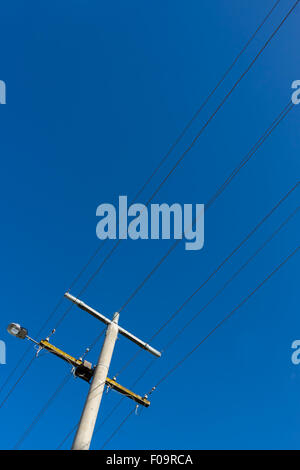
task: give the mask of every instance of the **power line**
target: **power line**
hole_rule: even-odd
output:
[[[107,441],[105,441],[104,445],[102,448],[104,447],[120,428],[127,420],[134,410],[132,410],[129,414],[122,422],[117,429],[111,436]],[[167,176],[164,181],[166,181],[166,180],[169,176],[175,169],[177,165],[178,164],[176,164],[171,171]],[[154,196],[160,188],[160,186],[153,194],[152,199]],[[190,148],[192,148],[194,140],[191,145],[187,151],[189,151]],[[294,6],[295,7],[298,3],[299,0],[298,0]],[[225,96],[225,101],[222,102],[221,105],[226,101],[226,97]],[[232,92],[234,90],[235,86],[232,88]],[[267,44],[266,42],[265,47],[267,46],[268,42],[267,40]],[[243,77],[243,74],[241,78],[240,81]],[[236,85],[240,82],[238,81]],[[207,123],[211,122],[209,121],[209,119]],[[179,164],[181,160],[177,163]],[[255,59],[253,63],[252,64],[254,63],[256,59]],[[250,67],[251,69],[251,65],[250,63]],[[219,109],[221,108],[217,108],[217,110]],[[182,158],[183,158],[185,154],[184,154]],[[259,56],[255,57],[258,58],[258,57]],[[214,116],[213,114],[212,118]],[[165,182],[161,183],[164,184],[164,183]],[[234,312],[230,313],[233,314],[233,313]],[[162,381],[158,382],[161,383],[161,382]],[[251,295],[253,295],[252,293]],[[271,37],[272,39],[272,36]],[[93,276],[92,277],[93,279]],[[164,379],[165,381],[165,378]]]
[[[22,373],[14,384],[9,391],[6,396],[3,400],[0,405],[0,409],[1,409],[8,399],[15,389],[18,384],[22,379],[25,375],[31,366],[36,357],[34,355],[33,357],[29,362],[25,368]]]
[[[193,321],[195,321],[201,313],[203,313],[212,302],[221,295],[221,294],[231,283],[254,259],[276,236],[300,210],[300,206],[298,206],[267,239],[241,266],[231,277],[203,307],[187,322],[185,324],[168,342],[164,348],[162,352],[166,352],[171,346]],[[139,381],[148,371],[155,361],[151,361],[149,364],[138,378]]]
[[[29,346],[28,347],[24,353],[19,360],[14,368],[5,380],[2,385],[0,389],[0,395],[4,389],[20,366],[23,362],[26,357],[32,349],[32,348],[33,347]],[[57,304],[46,320],[42,325],[35,335],[35,336],[39,337],[42,332],[51,319],[59,308],[63,301],[64,300],[64,296],[62,296],[62,297]],[[69,288],[69,290],[76,284],[77,280],[80,276],[81,274],[74,279]],[[26,373],[28,369],[26,366]],[[80,273],[84,272],[83,271],[82,269]],[[12,387],[15,388],[15,386]],[[1,409],[1,404],[0,407]]]
[[[22,443],[28,436],[34,427],[39,421],[45,413],[49,407],[56,398],[60,392],[69,381],[72,376],[70,373],[68,373],[56,390],[53,393],[42,408],[40,412],[36,416],[30,425],[26,429],[22,435],[22,436],[13,449],[19,448]],[[59,450],[66,441],[76,429],[78,427],[80,420],[71,430],[56,449]],[[104,384],[102,382],[99,386]]]
[[[203,132],[215,116],[225,103],[235,89],[244,77],[252,67],[265,49],[279,30],[286,20],[296,7],[300,0],[297,0],[293,6],[286,15],[281,22],[262,47],[246,69],[235,83],[228,93],[225,96],[219,105],[206,122],[202,127],[190,145],[183,153],[169,172],[156,189],[146,204],[148,205],[163,185],[175,170],[187,154],[194,146]],[[120,313],[129,302],[143,286],[148,280],[156,270],[164,261],[178,244],[179,244],[181,240],[177,240],[172,246],[166,254],[164,255],[156,266],[135,290],[129,298],[122,306],[119,310]],[[116,247],[117,247],[121,240],[119,240],[115,246],[111,251],[108,256],[113,252]],[[92,279],[99,271],[98,269],[91,278]],[[290,102],[288,106],[293,106]],[[104,261],[100,266],[103,266]],[[86,285],[86,287],[89,283],[89,280]]]
[[[215,201],[222,193],[232,180],[239,172],[256,152],[261,145],[271,133],[290,111],[293,107],[293,104],[289,104],[283,109],[284,114],[280,113],[280,117],[275,124],[271,129],[264,137],[262,141],[258,144],[258,148],[256,143],[254,147],[247,156],[234,171],[231,175],[222,186],[218,189],[216,193],[211,199],[205,206],[207,211]],[[119,311],[120,312],[128,305],[147,282],[166,259],[182,240],[178,238],[174,243],[164,256],[163,256],[155,266],[148,274],[123,304]],[[193,223],[196,221],[194,219]]]
[[[300,210],[300,206],[298,206],[280,225],[267,239],[247,260],[217,292],[200,310],[200,311],[193,316],[173,337],[162,350],[162,352],[166,352],[175,341],[192,322],[210,305],[247,266],[275,237]],[[273,213],[299,185],[300,183],[298,183],[285,195],[247,236],[237,247],[241,247]],[[106,417],[100,424],[96,430],[95,435],[105,423],[114,413],[124,399],[124,397],[119,400]],[[131,387],[133,387],[141,380],[156,361],[154,358],[146,367],[133,383]],[[117,377],[122,372],[136,359],[137,355],[134,355],[118,373],[113,376]],[[58,446],[58,450],[62,446],[75,430],[78,425],[77,423]],[[224,261],[229,260],[233,253],[237,252],[236,248],[230,256],[226,257]],[[175,311],[179,313],[180,309],[188,303],[185,301],[180,308]],[[162,329],[161,327],[149,341],[151,341]],[[190,300],[200,288],[198,288],[187,300]],[[163,325],[165,326],[170,320],[174,318],[174,314],[169,317],[169,320]],[[203,287],[206,283],[206,281],[200,285]],[[218,272],[218,268],[213,272],[214,273]],[[223,266],[224,262],[219,265],[219,266]],[[208,279],[212,279],[210,275]]]
[[[168,158],[172,152],[182,139],[199,114],[204,108],[214,94],[224,81],[239,59],[244,53],[273,12],[281,0],[277,0],[271,9],[264,18],[263,20],[230,65],[225,72],[217,84],[202,103],[196,112],[175,141],[161,160],[159,164],[135,196],[133,202],[137,200],[140,195],[148,185],[163,164]],[[95,258],[102,248],[107,238],[95,251],[84,266],[82,268],[71,284],[68,290],[69,291],[73,288],[91,263]],[[7,378],[4,382],[0,390],[0,394],[30,351],[29,347],[23,355]],[[36,335],[39,336],[61,305],[64,299],[63,295]],[[74,306],[72,304],[67,310],[63,317],[64,318]]]
[[[79,424],[79,422],[77,422],[64,438],[57,447],[56,450],[60,450],[65,443],[71,436],[76,430]]]
[[[230,183],[232,180],[245,165],[256,152],[260,147],[276,128],[281,121],[283,120],[293,107],[293,105],[289,102],[283,109],[269,127],[263,134],[250,151],[242,160],[216,192],[210,199],[206,205],[206,210],[210,207]],[[170,252],[170,249],[167,253],[144,280],[126,302],[126,306],[132,299],[142,287],[160,265],[177,245],[181,240],[177,240],[172,246]],[[2,387],[0,391],[2,391],[4,387],[20,364],[24,359],[25,355],[32,349],[29,347],[15,368],[9,376]],[[18,379],[16,383],[12,387],[11,391],[9,392],[9,396],[15,388],[20,379]],[[64,317],[71,309],[73,305],[72,303],[65,313]],[[26,370],[22,374],[22,378],[30,367],[26,366]],[[97,344],[97,338],[96,337],[93,343]],[[123,308],[125,305],[123,303]],[[2,405],[1,403],[0,409]],[[139,354],[140,352],[136,353]]]
[[[0,404],[0,410],[13,392],[14,390],[21,380],[23,378],[30,368],[36,356],[34,356],[28,364],[20,376],[11,388],[6,396]],[[90,351],[94,348],[95,344],[99,341],[105,332],[105,327],[100,333],[93,341],[87,349]],[[32,350],[32,348],[30,345],[30,350]]]
[[[99,426],[97,428],[94,433],[95,434],[99,431],[102,426],[106,423],[123,401],[127,397],[123,396],[112,409],[106,416]],[[64,444],[75,431],[77,428],[79,424],[79,420],[67,434],[57,447],[56,450],[60,450]],[[135,384],[131,385],[134,386]]]
[[[277,0],[273,6],[264,18],[255,31],[237,55],[233,61],[224,73],[216,85],[201,104],[190,120],[162,158],[157,166],[150,175],[131,201],[132,205],[138,198],[150,183],[159,170],[182,139],[195,120],[224,81],[240,58],[247,49],[271,15],[280,2],[280,0]],[[102,244],[98,247],[84,266],[74,280],[67,291],[69,292],[74,286],[102,248],[104,244],[109,239],[105,239]],[[60,303],[64,298],[63,296]]]
[[[269,280],[276,273],[299,251],[300,245],[291,253],[251,292],[224,318],[188,353],[169,370],[155,385],[152,390],[157,388],[160,385],[186,361],[206,340],[232,316],[238,310]],[[126,422],[133,413],[133,409],[124,419],[118,426],[108,439],[103,445],[101,449],[103,449],[107,444],[116,434],[119,430]]]
[[[288,223],[300,210],[300,206],[298,206],[267,239],[247,260],[232,276],[217,292],[210,300],[210,301],[205,304],[203,308],[192,317],[179,331],[168,343],[164,349],[164,353],[175,341],[198,316],[212,303],[225,289],[250,263],[275,237]]]
[[[94,434],[96,434],[99,430],[108,420],[116,410],[122,402],[126,397],[124,395],[117,403],[110,412],[109,412],[101,423],[95,431]],[[76,430],[79,424],[79,420],[67,434],[57,447],[56,450],[60,450],[64,444],[69,438]]]
[[[195,120],[224,81],[240,58],[248,48],[267,21],[280,2],[280,0],[277,0],[265,17],[234,59],[233,61],[224,73],[216,85],[201,104],[200,106],[166,153],[160,161],[158,165],[151,174],[136,194],[132,201],[133,204],[150,183],[159,170],[182,139]],[[96,257],[107,240],[106,238],[97,248],[79,272],[72,282],[67,290],[69,292],[76,284],[88,267]],[[64,300],[64,296],[63,295],[37,334],[38,335],[46,326],[57,311]],[[28,354],[26,350],[25,355]]]
[[[258,141],[247,155],[233,171],[209,201],[206,205],[206,211],[211,206],[239,172],[256,152],[278,125],[293,108],[293,104],[289,101],[288,103],[279,114],[268,129]],[[124,309],[160,266],[174,249],[181,241],[179,238],[171,247],[152,270],[149,273],[122,306],[119,310],[120,313]],[[101,264],[81,290],[78,295],[79,296],[84,292],[92,280],[103,266],[121,241],[121,238],[108,254]],[[61,324],[73,306],[73,303],[60,318],[56,326],[56,328]]]
[[[9,382],[12,377],[13,377],[15,373],[23,362],[27,355],[28,355],[29,351],[32,351],[32,347],[30,346],[28,346],[28,347],[15,366],[3,383],[0,389],[0,395],[6,386]],[[1,404],[0,407],[1,409]]]
[[[68,383],[72,376],[69,372],[64,378],[57,388],[40,411],[36,416],[30,425],[25,431],[20,438],[13,448],[13,450],[17,450],[23,442],[28,436],[34,427],[44,414],[47,410],[48,408],[54,400],[62,390],[67,383]]]
[[[133,408],[126,416],[114,431],[104,443],[100,449],[101,450],[103,450],[106,446],[119,431],[123,425],[127,422],[131,415],[135,412],[135,408]]]
[[[285,117],[292,108],[293,106],[289,103],[288,103],[273,122],[254,146],[251,150],[231,174],[229,178],[228,177],[226,181],[228,185],[229,183],[238,172],[249,160],[255,152],[259,149],[262,144],[268,137],[277,126]],[[127,362],[115,376],[117,376],[122,372],[140,355],[140,351],[133,355],[131,359]],[[282,199],[278,204],[278,206],[282,203],[289,194],[295,190],[299,183],[297,183]],[[209,200],[208,206],[212,204],[216,199],[216,195],[215,195]],[[277,209],[277,204],[266,217],[266,219]],[[152,341],[153,338],[157,336],[161,329],[154,334],[148,342]],[[257,230],[263,221],[254,229],[253,233]],[[226,185],[224,183],[221,187],[223,192],[224,188],[225,190]],[[220,195],[221,193],[220,188],[215,194]],[[248,239],[251,235],[249,233]],[[243,243],[247,242],[245,239]],[[219,270],[221,266],[217,269]],[[170,319],[167,321],[171,321]],[[96,341],[93,342],[96,343]]]
[[[220,270],[245,244],[257,231],[271,216],[283,203],[299,186],[300,182],[297,182],[273,207],[259,222],[247,235],[235,248],[218,266],[206,279],[181,305],[157,331],[151,340],[159,334],[180,312],[192,299]]]
[[[251,69],[268,45],[277,33],[293,11],[298,4],[300,0],[297,0],[293,6],[286,15],[278,26],[273,32],[258,53],[254,58],[249,65],[241,75],[230,90],[225,96],[221,102],[205,123],[195,137],[190,145],[183,153],[172,168],[160,184],[156,189],[148,201],[151,201],[155,196],[167,180],[185,157],[188,152],[192,149],[206,128],[226,102],[233,92],[237,87],[242,80]]]
[[[59,384],[59,386],[51,396],[50,398],[43,407],[42,409],[35,418],[33,422],[28,426],[20,439],[14,448],[18,448],[19,446],[30,433],[31,432],[33,428],[42,417],[50,405],[58,395],[59,393],[69,380],[71,376],[68,373],[67,375],[60,386]],[[94,346],[96,341],[97,342],[98,342],[105,332],[105,327],[102,331],[92,343],[88,349],[90,351]],[[71,435],[74,429],[78,426],[79,422],[78,422],[75,427],[71,430],[70,435]],[[62,443],[63,446],[64,441],[70,436],[68,435]]]
[[[214,332],[218,329],[238,310],[274,275],[278,271],[297,253],[300,248],[300,244],[296,249],[287,256],[267,277],[252,291],[222,320],[201,340],[197,345],[170,369],[155,385],[155,390],[163,382],[195,352]]]
[[[155,190],[147,201],[146,206],[150,203],[158,192],[168,179],[188,153],[195,145],[199,138],[218,112],[223,106],[245,76],[249,72],[260,56],[274,37],[298,4],[300,0],[297,0],[293,6],[270,36],[254,58],[249,65],[241,75],[230,90],[225,96],[221,102],[202,127],[195,137],[192,142],[187,148],[181,155],[172,168],[164,178]],[[121,243],[122,239],[119,239],[97,269],[92,275],[87,282],[81,291],[79,295],[84,291],[99,272],[110,257],[119,244]],[[123,305],[119,311],[121,311],[124,307]],[[167,253],[166,257],[169,255]]]
[[[21,438],[18,442],[14,448],[18,448],[20,445],[29,434],[32,430],[33,428],[42,417],[46,411],[47,409],[57,396],[61,390],[69,380],[70,376],[70,374],[69,373],[63,381],[61,385],[59,385],[58,389],[54,391],[50,398],[43,407],[42,409],[35,418],[34,420],[26,429]],[[106,329],[104,328],[101,332],[90,345],[87,349],[90,352],[103,335],[105,333]],[[77,427],[79,423],[79,421],[65,438],[59,447],[60,448],[72,433]]]
[[[180,329],[166,345],[161,352],[166,352],[169,348],[192,322],[210,305],[247,266],[274,238],[288,223],[300,210],[300,206],[298,206],[280,225],[271,235],[247,260],[217,292],[186,324]],[[146,366],[142,372],[136,379],[132,385],[133,388],[146,374],[156,361],[154,359]],[[119,406],[123,399],[120,399],[105,419],[96,430],[95,434],[97,433],[104,423],[115,411]],[[122,372],[136,359],[137,355],[136,353],[115,376],[119,375]],[[155,334],[151,339],[158,334],[161,330],[157,330]],[[174,317],[171,315],[170,319]],[[249,233],[255,233],[253,231]]]
[[[241,75],[230,90],[225,96],[221,102],[202,127],[191,143],[179,158],[164,179],[163,179],[147,202],[146,206],[150,203],[155,196],[168,179],[188,153],[194,146],[206,128],[226,102],[236,88],[248,72],[249,72],[260,56],[291,14],[298,4],[300,0],[296,0],[295,5],[291,8],[277,27],[273,32],[246,69]],[[112,255],[123,239],[119,239],[109,252],[104,259],[85,284],[78,295],[81,295],[86,289]],[[58,327],[67,315],[70,309],[68,309],[57,322]]]
[[[258,55],[250,65],[250,66],[248,69],[235,85],[236,86],[243,77],[252,66],[258,57],[279,29],[289,15],[292,11],[297,5],[299,1],[300,0],[298,0],[295,4],[293,8],[291,9],[289,13],[281,23],[277,29],[269,39],[262,50],[260,52]],[[223,101],[220,106],[225,102],[229,95],[227,95]],[[177,165],[171,170],[172,173]],[[278,3],[277,1],[276,4],[273,8],[273,10]],[[235,87],[231,90],[230,94],[232,92]],[[192,142],[192,146],[194,145]],[[219,107],[217,110],[220,109]],[[17,384],[19,381],[18,379]],[[171,174],[170,172],[169,176]],[[22,377],[24,375],[23,373]],[[15,384],[14,388],[16,386]],[[167,178],[169,177],[168,175]],[[163,182],[162,184],[164,184]],[[166,182],[166,179],[165,180]]]
[[[244,53],[255,38],[258,33],[267,21],[281,0],[277,0],[271,9],[264,18],[263,20],[238,54],[222,76],[216,85],[204,100],[191,119],[184,128],[183,130],[171,146],[158,165],[142,187],[138,192],[134,198],[133,202],[135,202],[153,178],[163,164],[182,139],[195,120],[224,81],[240,58]]]
[[[277,117],[275,120],[272,124],[274,128],[269,127],[269,128],[263,135],[259,140],[257,144],[253,147],[255,153],[258,149],[279,123],[287,114],[291,109],[291,108],[288,104],[281,112],[278,117],[280,117],[279,121]],[[25,371],[23,373],[20,379],[17,380],[17,382],[12,388],[5,400],[6,401],[8,397],[12,392],[15,388],[17,384],[25,374],[29,368],[28,366]],[[252,155],[250,152],[242,161],[239,166],[240,167],[246,163]],[[100,338],[102,336],[103,332],[93,341],[93,342],[90,348],[91,349],[93,348]],[[234,177],[237,173],[235,169],[230,176],[230,180]],[[214,195],[212,199],[211,197],[211,201],[215,200],[215,196]],[[224,191],[224,185],[223,183],[222,188]],[[4,403],[3,402],[0,406],[1,409],[1,407]],[[226,181],[228,181],[229,179],[228,177]],[[75,428],[76,428],[78,424],[76,424]],[[124,368],[122,368],[123,372]],[[71,430],[70,435],[72,432]],[[220,190],[219,193],[220,195]]]

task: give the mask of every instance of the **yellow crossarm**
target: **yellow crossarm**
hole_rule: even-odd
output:
[[[133,400],[139,404],[149,408],[150,404],[150,400],[149,402],[146,398],[141,397],[141,396],[136,394],[128,389],[119,384],[115,381],[107,377],[106,382],[106,384],[112,388],[113,389]]]
[[[85,380],[89,381],[93,374],[93,370],[87,369],[84,362],[71,356],[45,340],[41,340],[39,344],[41,347],[47,350],[72,365],[76,368],[80,367],[84,371],[88,371],[90,375]],[[126,396],[142,406],[149,407],[151,403],[147,399],[135,393],[119,384],[114,380],[107,377],[106,384],[113,389],[123,395]],[[93,366],[90,364],[91,368]]]
[[[39,344],[40,344],[41,347],[45,349],[74,366],[77,367],[82,365],[83,363],[82,361],[75,358],[71,356],[45,340],[41,340]]]

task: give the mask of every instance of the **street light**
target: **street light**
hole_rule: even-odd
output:
[[[21,339],[25,339],[27,337],[28,331],[28,330],[17,323],[10,323],[7,328],[8,333],[9,333],[12,335]]]

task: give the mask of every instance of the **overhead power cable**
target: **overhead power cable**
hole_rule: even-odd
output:
[[[15,389],[16,387],[25,375],[30,368],[32,364],[36,357],[34,355],[25,368],[22,373],[14,384],[10,389],[6,396],[5,397],[2,401],[0,405],[0,409],[1,409]]]
[[[64,379],[62,383],[54,392],[48,400],[41,410],[34,419],[32,423],[27,427],[22,436],[14,448],[19,448],[22,443],[28,436],[32,430],[33,428],[38,422],[40,420],[59,393],[69,380],[71,376],[69,372],[66,377]],[[105,328],[104,328],[94,341],[91,344],[88,349],[86,350],[91,351],[95,344],[95,340],[97,343],[104,334],[106,330]],[[75,425],[77,427],[79,423]]]
[[[157,388],[187,360],[208,338],[228,320],[256,293],[260,290],[262,286],[266,284],[291,258],[299,252],[300,244],[296,249],[287,256],[266,278],[252,291],[221,321],[189,352],[179,361],[158,381],[153,389],[157,390]],[[133,414],[134,410],[132,410],[122,421],[113,432],[110,436],[104,443],[101,449],[103,449],[107,444],[117,433],[124,424],[128,421],[129,417]]]
[[[177,247],[182,240],[178,238],[167,252],[159,261],[155,266],[147,275],[127,299],[119,310],[120,314],[124,309],[133,299],[162,264],[176,247]],[[247,159],[243,161],[242,165],[236,170],[231,178],[227,180],[226,184],[222,184],[222,189],[217,191],[217,198],[214,194],[210,201],[205,205],[206,211],[210,208],[215,201],[222,193],[232,180],[235,175],[239,172],[254,154],[259,147],[255,146],[254,150],[251,150],[250,155],[248,153]],[[273,131],[289,111],[292,109],[293,105],[288,107],[288,111],[283,115],[280,118],[273,127],[272,130]],[[264,141],[266,139],[265,135]]]
[[[36,356],[33,356],[33,357],[29,362],[25,368],[22,373],[14,384],[10,389],[9,391],[3,400],[0,404],[0,410],[2,407],[7,401],[17,386],[23,378],[30,368],[32,364],[36,358]],[[90,351],[94,348],[95,344],[98,343],[101,338],[105,332],[105,327],[96,338],[95,338],[87,349]],[[31,351],[32,350],[32,346],[30,346]]]
[[[290,221],[293,217],[299,213],[300,207],[299,205],[279,226],[255,252],[241,266],[231,277],[203,307],[171,338],[161,352],[166,352],[170,347],[193,321],[220,295],[233,281],[255,258],[279,233]],[[238,246],[241,247],[257,230],[280,206],[292,193],[299,185],[300,183],[298,183],[282,198],[262,220],[248,235]],[[122,397],[116,404],[96,429],[95,434],[102,428],[105,423],[114,413],[119,407],[125,397]],[[141,380],[156,361],[154,358],[144,369],[131,386],[132,389]],[[57,449],[61,448],[67,440],[73,433],[79,424],[79,423],[75,425],[60,443]],[[114,375],[116,377],[128,367],[138,355],[134,355],[118,373]],[[161,330],[160,328],[152,338],[156,336]],[[173,314],[168,320],[174,318]],[[230,260],[229,255],[225,260]],[[179,313],[179,308],[175,311]],[[222,262],[220,266],[225,264]],[[232,253],[236,252],[235,249]],[[213,272],[216,273],[217,269]]]
[[[182,139],[199,114],[204,108],[233,68],[239,59],[244,53],[262,28],[278,5],[281,0],[277,0],[255,31],[227,69],[217,84],[202,103],[196,112],[161,160],[159,164],[147,179],[136,195],[133,199],[132,203],[134,203],[149,184],[164,163]],[[96,257],[107,241],[107,238],[103,243],[99,245],[95,251],[82,268],[69,287],[67,291],[69,292],[76,284],[88,267]],[[28,348],[17,363],[16,365],[9,375],[5,380],[0,389],[0,394],[10,380],[18,369],[31,349],[29,346]],[[42,326],[35,336],[39,336],[58,310],[64,299],[63,295]]]
[[[277,0],[255,31],[251,36],[230,65],[224,73],[221,78],[216,85],[204,100],[200,106],[174,142],[161,160],[158,165],[139,191],[134,198],[133,202],[137,201],[137,200],[141,194],[149,184],[160,168],[165,162],[176,147],[180,142],[188,130],[215,93],[222,84],[240,58],[245,52],[269,18],[273,12],[280,2],[280,0]]]
[[[256,143],[251,150],[233,171],[208,202],[205,206],[207,212],[208,209],[223,192],[230,183],[256,152],[269,136],[292,109],[295,106],[289,101],[273,122]],[[135,296],[152,276],[155,272],[182,240],[178,239],[165,254],[134,291],[124,303],[118,311],[121,312]],[[60,318],[56,325],[56,329],[60,325],[73,307],[72,303]],[[91,277],[80,291],[78,295],[79,296],[85,291],[92,279]],[[114,247],[122,240],[120,239]],[[101,266],[105,263],[106,257]],[[111,252],[107,255],[110,256]]]
[[[270,127],[263,135],[255,145],[253,148],[256,152],[258,149],[279,123],[287,114],[291,109],[291,108],[288,104],[282,111],[279,115],[278,118],[280,115],[280,120],[276,119],[273,123],[273,128]],[[31,363],[26,368],[22,375],[13,386],[8,395],[5,399],[5,403],[7,399],[11,394],[17,385],[30,367]],[[242,161],[239,166],[241,169],[241,165],[244,165],[252,155],[251,151]],[[225,181],[227,181],[231,179],[237,174],[237,169],[235,169],[232,173],[230,177]],[[93,342],[91,346],[91,350],[97,342],[99,338],[97,336]],[[216,197],[212,196],[211,201]],[[223,183],[222,187],[224,190],[224,185]],[[4,403],[3,402],[0,406],[1,409],[1,407]],[[131,364],[132,360],[130,360]],[[123,372],[124,368],[122,368]]]
[[[292,108],[292,104],[288,103],[279,114],[277,117],[252,148],[250,152],[243,159],[226,180],[221,187],[222,191],[226,187],[225,183],[228,183],[247,162],[261,146],[277,126],[284,118]],[[140,354],[138,350],[115,375],[116,377],[126,370]],[[297,188],[300,183],[299,182],[292,188],[287,193],[271,211],[266,217],[266,220],[293,191]],[[209,277],[203,284],[205,285],[212,276],[217,273],[222,266],[226,263],[226,258],[217,269]],[[146,343],[150,343],[166,325],[162,325]],[[59,447],[60,448],[77,427],[78,423],[77,423],[60,444]],[[214,196],[210,200],[208,204],[212,204],[216,199],[217,195],[221,194],[221,190],[219,188]],[[150,363],[142,374],[140,378],[145,375],[146,371],[150,368],[155,360]],[[122,397],[110,415],[117,409],[123,399]],[[257,227],[251,231],[253,235],[256,231],[263,222],[261,221]],[[243,245],[251,235],[249,234],[241,245]],[[97,339],[94,340],[94,345],[97,344]],[[132,386],[133,386],[139,381],[137,380]],[[227,260],[235,253],[232,253]],[[238,247],[233,251],[236,252]],[[168,321],[171,321],[171,316]],[[95,432],[99,431],[97,428]]]
[[[135,412],[135,408],[133,408],[126,416],[118,426],[108,438],[104,443],[100,449],[101,450],[103,450],[107,445],[120,430],[129,419],[131,415]]]
[[[300,207],[299,205],[282,223],[271,235],[247,260],[225,283],[209,301],[191,318],[187,321],[184,325],[167,343],[163,349],[164,354],[168,350],[179,337],[199,316],[205,310],[214,302],[233,281],[254,259],[275,237],[288,223],[295,215],[299,213]],[[139,376],[138,381],[142,379],[155,362],[155,360],[150,362]]]
[[[237,312],[254,294],[274,276],[292,257],[297,254],[300,248],[300,245],[298,245],[295,250],[290,253],[261,283],[243,299],[240,303],[209,332],[198,344],[179,361],[165,374],[162,377],[155,385],[155,390],[160,385],[179,367],[213,334],[217,330]]]
[[[249,70],[253,64],[258,57],[262,51],[270,41],[276,32],[275,32],[267,42],[264,47],[260,52],[259,54],[250,65],[250,66]],[[300,0],[298,0],[285,18],[282,22],[277,29],[278,30],[281,26],[287,17],[291,12],[297,5],[299,1]],[[172,173],[177,165],[170,171],[172,172],[168,174],[170,175]],[[242,78],[242,76],[238,82],[237,82],[235,86],[237,86],[237,85]],[[223,103],[226,101],[227,98],[225,96],[225,101],[223,100],[222,104]],[[234,88],[228,93],[231,93],[235,87]],[[209,119],[208,123],[210,121]],[[219,107],[218,109],[220,109]],[[154,194],[156,194],[155,192]],[[228,95],[227,96],[228,98]],[[193,143],[192,144],[193,146]],[[168,179],[168,176],[167,177]]]
[[[58,395],[69,381],[72,376],[69,372],[64,378],[55,391],[51,396],[46,403],[35,417],[30,425],[25,431],[17,442],[13,448],[13,450],[17,450],[28,436],[34,427],[41,418],[45,413],[51,404]]]
[[[246,69],[241,75],[230,90],[225,96],[212,114],[202,127],[195,137],[192,142],[181,155],[172,168],[157,187],[150,198],[147,200],[146,207],[150,203],[158,192],[185,157],[195,145],[199,138],[216,115],[226,102],[233,92],[253,66],[274,37],[297,6],[300,0],[297,0],[277,27],[269,37],[257,54]],[[95,271],[89,278],[78,295],[80,295],[84,292],[112,255],[123,239],[119,239],[112,248]],[[73,306],[71,305],[57,322],[56,328],[60,325]]]
[[[229,177],[225,181],[217,190],[215,194],[213,195],[205,206],[207,211],[209,207],[213,204],[243,167],[244,167],[261,146],[287,115],[293,107],[292,103],[288,103],[283,109],[277,117],[252,148],[250,152],[246,155],[233,171]],[[128,305],[128,304],[145,284],[174,249],[180,242],[182,240],[176,240],[168,251],[148,274],[135,290],[126,301],[123,305],[119,312]]]
[[[282,229],[299,211],[300,207],[298,206],[270,236],[254,253],[233,275],[201,309],[178,331],[166,345],[163,349],[165,353],[169,348],[178,338],[189,325],[213,302],[228,286],[246,267],[273,239]],[[141,374],[135,380],[131,387],[134,387],[146,374],[154,364],[156,362],[154,358],[143,370]],[[269,216],[273,213],[292,191],[289,191],[286,195],[267,215],[263,220],[266,221]],[[122,372],[137,358],[138,354],[135,354],[122,368],[117,374],[115,374],[116,377]],[[114,413],[121,403],[123,399],[121,398],[114,407],[107,417],[109,417]],[[151,341],[162,330],[159,328],[149,341]],[[259,223],[250,233],[254,234],[260,225]],[[97,433],[104,423],[103,421],[96,430]],[[299,186],[299,182],[292,190],[293,191]],[[174,317],[171,314],[169,321]],[[180,311],[178,308],[176,312]],[[229,257],[226,258],[228,261]],[[215,270],[214,273],[218,271]]]
[[[185,155],[185,153],[184,153],[177,163],[172,169],[167,176],[164,181],[168,178],[171,173],[172,175],[172,173],[183,158]],[[243,77],[243,74],[242,76],[232,89],[231,91],[233,91],[239,82]],[[195,141],[195,138],[191,145],[187,150],[188,152],[193,145]],[[153,193],[152,197],[152,199],[157,192],[157,190]],[[298,0],[294,6],[291,11],[292,11],[294,7],[298,4],[299,0]],[[225,96],[225,101],[223,99],[223,101],[220,106],[222,106],[222,103],[223,103],[226,101],[226,97]],[[253,64],[258,57],[259,55],[253,60],[255,61],[251,63]],[[267,41],[267,43],[265,44],[265,48],[266,47],[269,41]],[[207,124],[209,123],[211,119],[210,118],[207,122]],[[198,137],[199,137],[200,133],[197,137],[196,135],[196,141]],[[213,118],[215,114],[214,114],[210,117]],[[217,108],[217,112],[220,108]],[[89,283],[91,279],[91,277],[88,282]],[[260,51],[262,52],[262,51],[264,48]],[[251,69],[251,65],[250,63],[250,67]],[[159,186],[158,191],[160,188]],[[271,40],[270,37],[269,40]],[[94,274],[92,277],[93,278]]]
[[[178,159],[173,167],[153,193],[148,202],[149,203],[155,196],[171,175],[179,165],[188,153],[194,146],[204,131],[217,114],[220,109],[221,109],[233,92],[238,86],[243,79],[251,69],[261,55],[283,25],[290,15],[294,10],[297,6],[300,0],[297,0],[278,26],[273,32],[254,58],[249,65],[234,84],[230,90],[225,96],[221,102],[202,127],[191,143]]]

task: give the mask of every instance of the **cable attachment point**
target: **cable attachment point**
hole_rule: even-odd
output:
[[[43,347],[39,346],[37,347],[36,345],[35,348],[37,351],[35,355],[36,359],[37,358],[41,350],[44,349]]]
[[[156,389],[155,385],[154,388],[153,386],[149,393],[150,396]]]
[[[49,335],[46,339],[46,341],[49,341],[50,338],[54,333],[55,335],[56,329],[53,329]]]
[[[79,358],[79,360],[83,361],[86,355],[89,353],[90,349],[91,348],[86,348],[86,349],[82,357]]]

